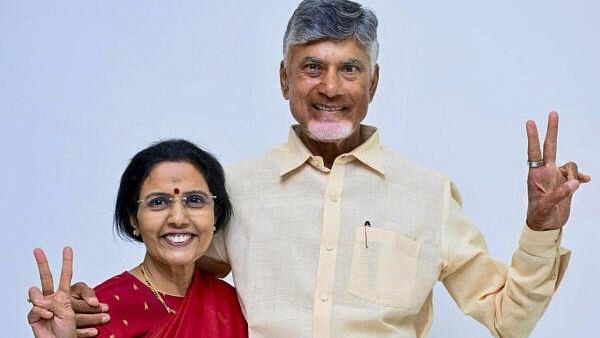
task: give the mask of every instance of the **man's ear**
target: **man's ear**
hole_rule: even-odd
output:
[[[288,80],[286,67],[284,61],[282,60],[280,64],[279,72],[280,84],[283,97],[287,100],[289,99],[289,80]]]
[[[369,91],[369,101],[370,103],[373,99],[378,85],[379,75],[379,65],[375,63],[371,79]]]

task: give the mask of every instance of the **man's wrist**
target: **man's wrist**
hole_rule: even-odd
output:
[[[519,247],[526,252],[532,255],[540,257],[551,258],[556,257],[558,248],[562,237],[562,229],[552,230],[538,231],[531,228],[526,224],[521,235],[519,243]]]

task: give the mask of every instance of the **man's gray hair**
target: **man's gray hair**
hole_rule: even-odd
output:
[[[298,6],[290,19],[284,36],[283,45],[284,62],[287,62],[288,51],[291,46],[305,44],[315,41],[328,39],[337,40],[355,39],[359,44],[369,55],[371,68],[376,64],[378,53],[377,29],[378,21],[374,12],[353,1],[345,0],[304,0]]]

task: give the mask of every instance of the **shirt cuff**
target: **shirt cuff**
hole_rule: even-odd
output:
[[[562,229],[543,231],[537,231],[530,229],[528,225],[525,225],[519,243],[519,247],[528,254],[535,256],[547,258],[556,258],[561,239],[562,239]]]

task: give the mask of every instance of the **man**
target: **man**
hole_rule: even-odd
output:
[[[247,318],[251,337],[346,337],[425,337],[432,321],[432,287],[441,280],[461,309],[484,325],[497,337],[527,337],[542,315],[566,268],[569,253],[559,246],[562,228],[567,221],[572,195],[580,183],[589,181],[591,177],[579,173],[574,162],[557,168],[555,161],[558,118],[556,113],[550,113],[544,148],[540,149],[536,125],[531,121],[527,123],[529,170],[528,180],[529,204],[526,223],[510,268],[489,257],[481,232],[462,214],[460,195],[449,179],[431,170],[420,167],[380,144],[377,128],[361,124],[377,89],[379,70],[377,63],[377,19],[371,11],[354,2],[343,0],[306,0],[300,4],[289,21],[284,40],[284,57],[280,67],[281,90],[297,123],[291,128],[288,142],[255,160],[239,164],[227,170],[236,215],[224,233],[215,237],[210,255],[216,260],[230,264],[237,290]],[[88,290],[80,284],[73,289],[90,303],[95,303]],[[95,324],[98,315],[86,315]],[[73,302],[76,308],[83,309],[81,302]],[[91,323],[80,316],[82,325]]]

